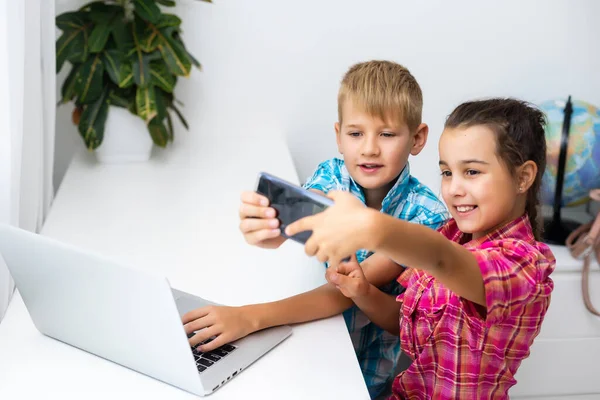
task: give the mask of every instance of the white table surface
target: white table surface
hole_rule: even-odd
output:
[[[76,155],[60,187],[41,234],[103,254],[125,264],[166,275],[172,286],[222,304],[237,305],[275,300],[308,290],[325,282],[323,268],[316,260],[307,258],[299,244],[289,241],[276,251],[259,249],[246,244],[238,230],[239,192],[253,189],[258,171],[265,170],[297,183],[298,178],[285,142],[279,138],[206,136],[191,145],[178,140],[166,151],[158,151],[148,163],[124,165],[102,165],[97,163],[93,155],[85,152]],[[20,296],[17,292],[0,327],[0,399],[43,398],[77,399],[108,398],[184,399],[198,398],[186,392],[44,336],[35,329]],[[342,316],[293,326],[293,335],[208,398],[214,399],[254,398],[267,399],[367,399],[368,395]]]

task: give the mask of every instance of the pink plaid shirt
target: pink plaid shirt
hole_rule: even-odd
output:
[[[537,336],[550,301],[553,283],[549,276],[555,267],[555,259],[548,246],[535,240],[528,217],[525,215],[482,238],[465,242],[469,237],[460,232],[454,220],[450,221],[439,230],[448,239],[461,243],[476,257],[480,266],[485,288],[487,312],[483,318],[477,309],[484,309],[457,295],[424,271],[408,268],[397,280],[408,289],[396,299],[402,303],[400,321],[401,349],[414,360],[411,366],[396,377],[393,384],[393,399],[507,399],[509,388],[516,383],[514,376],[522,360],[528,357],[533,340]]]

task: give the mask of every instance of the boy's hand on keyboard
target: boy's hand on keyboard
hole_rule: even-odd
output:
[[[326,272],[326,278],[328,282],[336,286],[342,293],[345,296],[352,299],[368,295],[369,290],[371,285],[366,278],[362,269],[358,263],[354,254],[348,262],[343,262],[336,266],[329,267]]]
[[[186,334],[188,334],[199,331],[189,339],[190,346],[194,346],[216,335],[216,338],[210,342],[199,347],[200,351],[207,352],[217,348],[223,345],[248,335],[256,330],[248,317],[248,313],[244,312],[244,307],[208,306],[193,310],[185,314],[182,318]]]
[[[239,211],[240,223],[239,227],[247,243],[263,248],[267,248],[271,249],[278,248],[285,240],[280,231],[279,226],[279,221],[276,217],[276,210],[268,206],[270,201],[265,197],[255,192],[243,192],[241,196],[241,203]]]

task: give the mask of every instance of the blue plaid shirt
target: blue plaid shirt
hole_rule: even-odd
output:
[[[343,313],[366,384],[372,397],[379,395],[393,377],[400,351],[399,337],[391,334],[372,323],[358,307],[354,306]],[[429,188],[410,175],[410,169],[408,163],[383,201],[381,211],[392,216],[436,229],[448,219],[447,209]],[[351,177],[342,159],[334,158],[321,163],[312,176],[303,186],[308,189],[316,189],[326,193],[332,190],[341,190],[351,192],[364,203],[366,202],[363,190]],[[397,295],[404,289],[397,282],[393,281],[379,288],[388,294]],[[364,249],[357,252],[357,259],[360,264],[372,254]]]

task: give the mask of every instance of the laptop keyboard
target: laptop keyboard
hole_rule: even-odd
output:
[[[230,344],[226,344],[220,347],[209,352],[202,352],[197,348],[203,344],[209,343],[214,338],[210,338],[192,347],[192,352],[194,356],[198,370],[201,373],[232,352],[238,347]],[[193,334],[189,335],[193,337]]]

